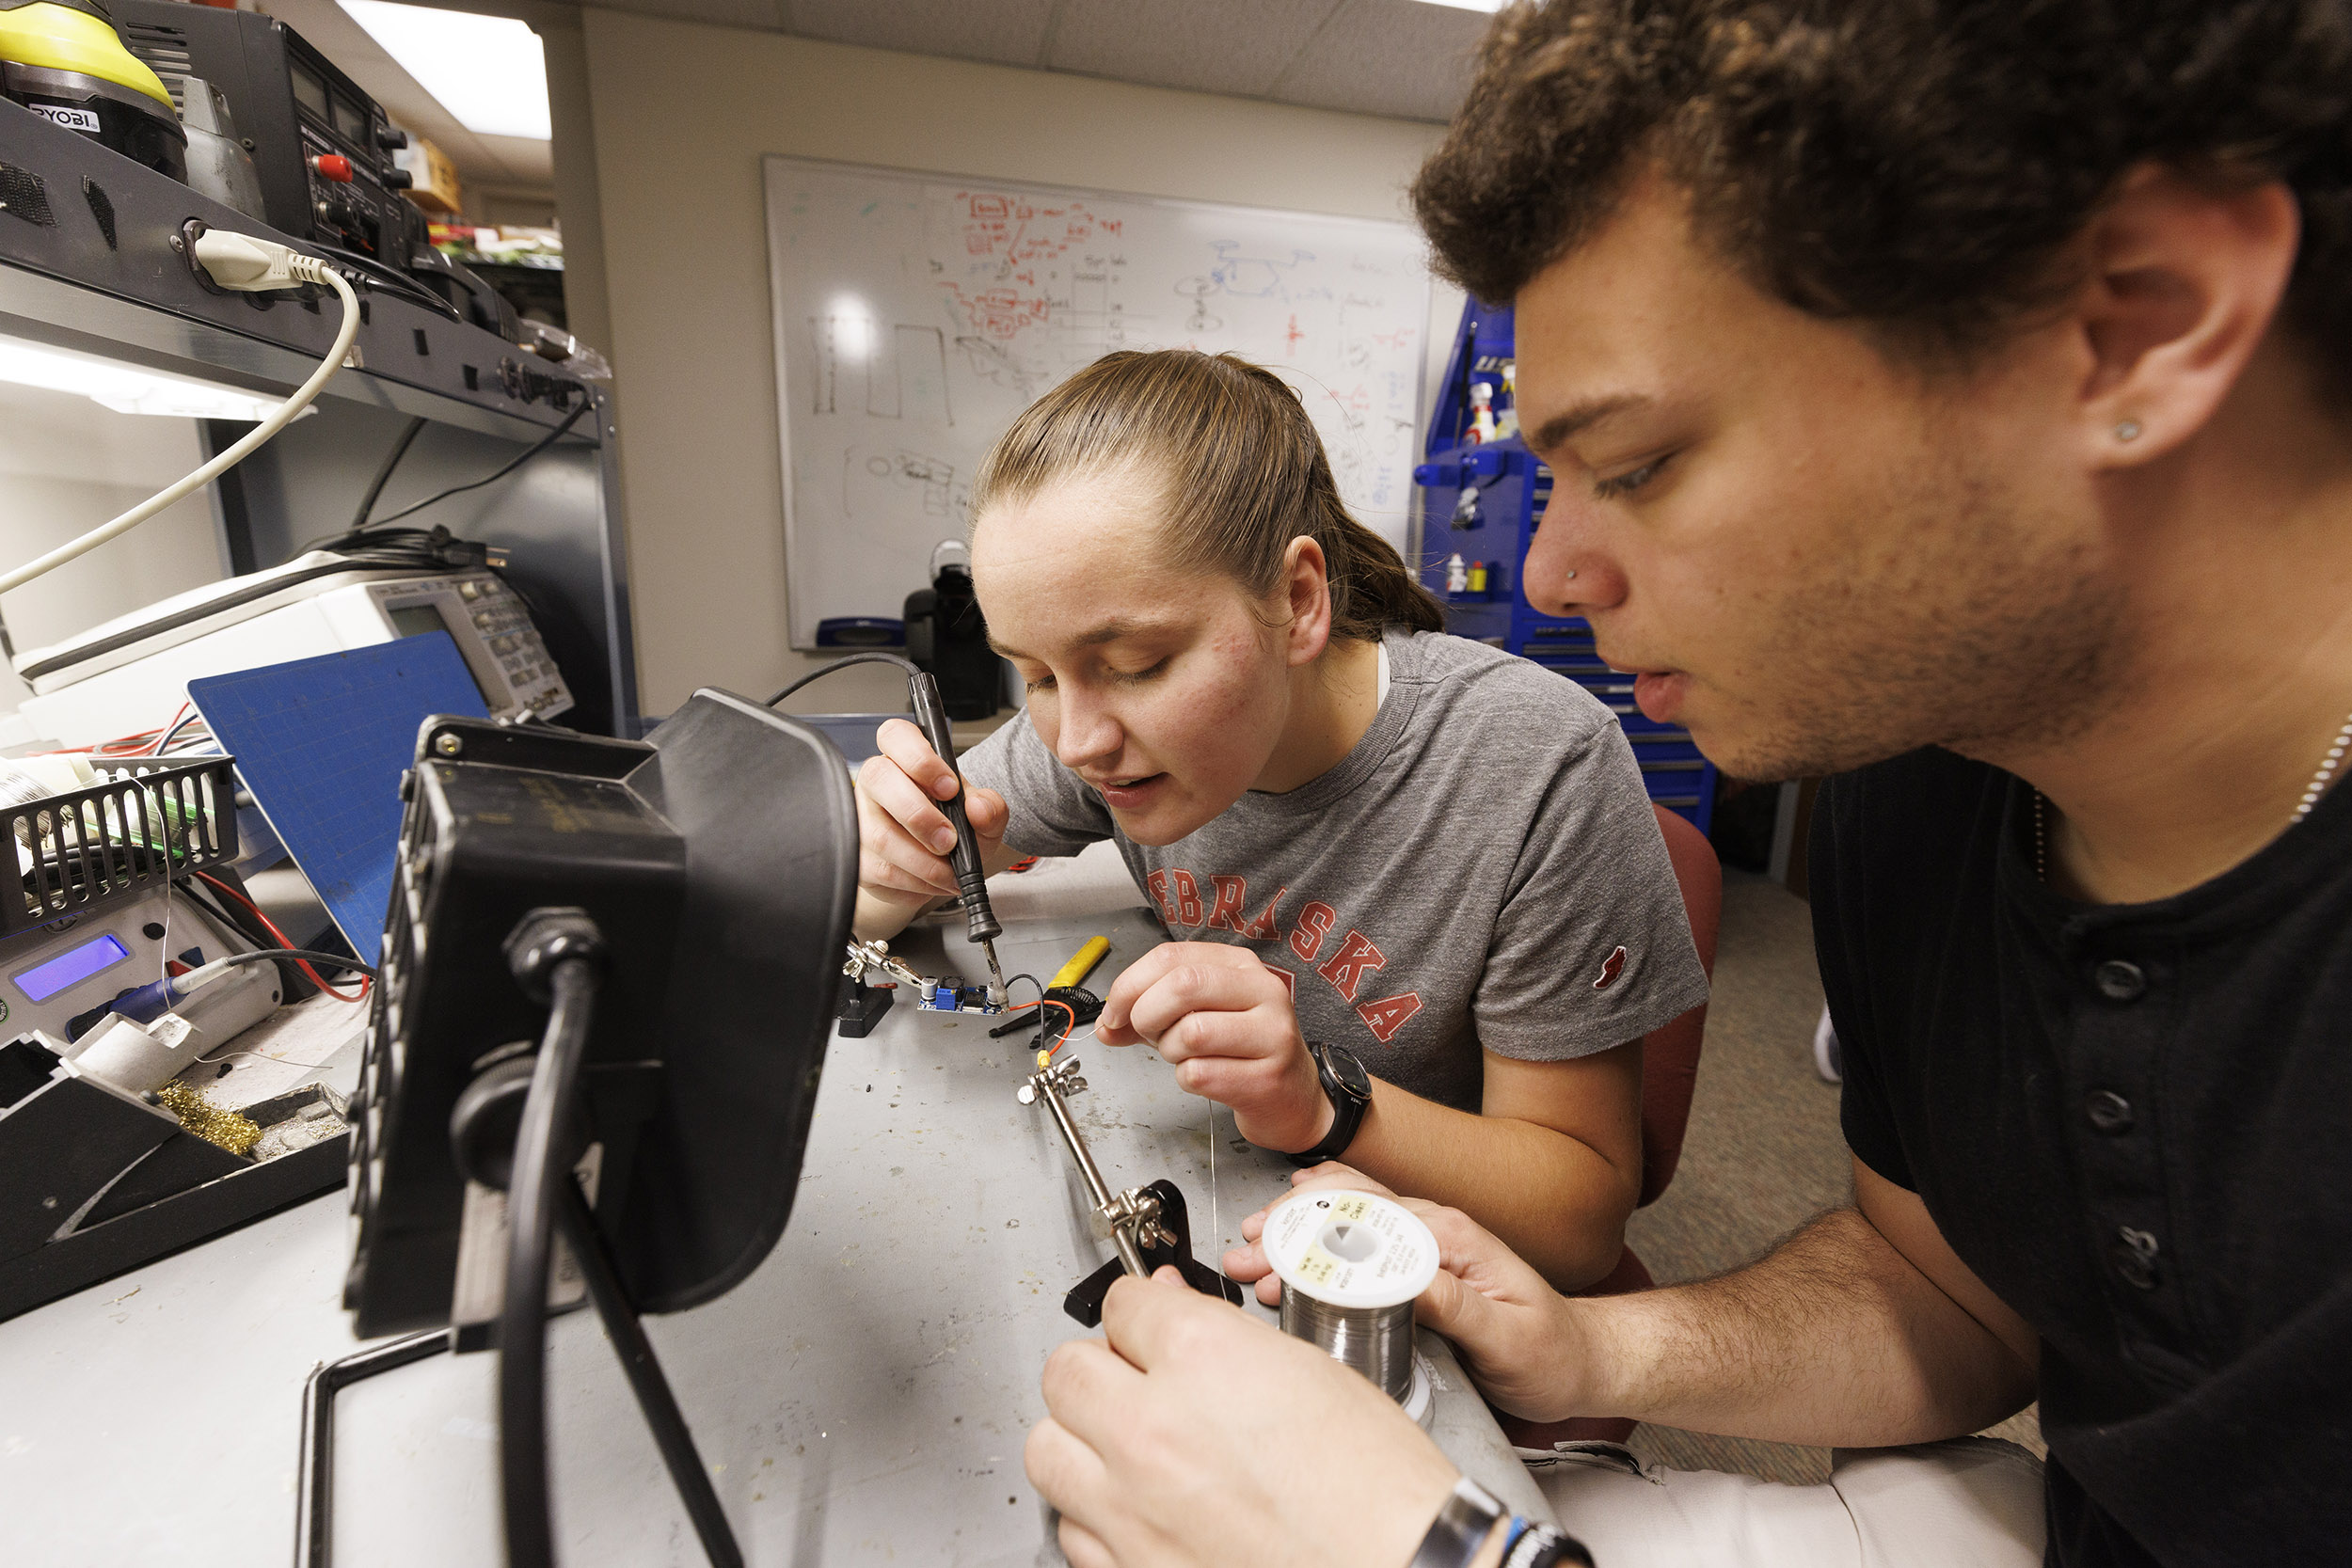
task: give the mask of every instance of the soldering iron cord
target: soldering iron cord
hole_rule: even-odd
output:
[[[878,652],[862,652],[836,659],[805,673],[792,681],[767,700],[764,705],[771,707],[816,680],[854,665],[868,663],[887,663],[901,669],[912,678],[923,673],[917,665],[900,656]]]

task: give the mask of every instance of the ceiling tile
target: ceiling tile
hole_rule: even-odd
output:
[[[1062,0],[1045,63],[1049,68],[1151,85],[1253,97],[1264,96],[1287,63],[1311,42],[1319,27],[1345,0]]]
[[[756,30],[774,31],[781,29],[779,0],[595,0],[598,7],[639,14]]]
[[[1343,0],[1342,8],[1308,46],[1290,60],[1266,95],[1301,105],[1440,121],[1449,120],[1458,107],[1471,79],[1474,53],[1491,19],[1482,13],[1411,0]]]
[[[986,62],[1035,67],[1040,65],[1056,0],[774,0],[784,30],[803,36],[884,49]],[[691,0],[656,0],[660,3],[694,3]]]

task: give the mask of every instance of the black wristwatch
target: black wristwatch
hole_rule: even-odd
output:
[[[1284,1156],[1302,1169],[1340,1157],[1350,1145],[1372,1101],[1372,1080],[1356,1056],[1343,1047],[1310,1041],[1307,1047],[1317,1063],[1320,1084],[1335,1111],[1334,1120],[1327,1135],[1312,1148]]]

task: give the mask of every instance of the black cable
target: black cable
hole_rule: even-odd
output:
[[[744,1560],[654,1350],[624,1291],[605,1241],[578,1181],[567,1173],[555,1182],[557,1224],[569,1246],[660,1451],[713,1568],[743,1568]]]
[[[345,248],[311,239],[304,244],[369,275],[370,284],[403,295],[463,325],[466,317],[452,303],[441,298],[390,264]]]
[[[192,708],[179,718],[156,742],[151,754],[158,757],[163,755],[180,733],[191,724],[204,721],[200,713]]]
[[[1007,1004],[1009,1011],[1011,1002],[1010,993],[1012,986],[1020,980],[1026,979],[1039,991],[1039,1000],[1035,1006],[1038,1027],[1036,1050],[1043,1050],[1046,1022],[1046,1015],[1044,1009],[1046,1000],[1045,986],[1033,975],[1024,972],[1009,978],[1006,982]]]
[[[592,960],[573,957],[555,963],[549,977],[551,1006],[517,1131],[508,1188],[508,1255],[501,1322],[499,1387],[502,1498],[508,1568],[553,1568],[552,1526],[548,1493],[545,1396],[547,1296],[558,1182],[571,1180],[564,1135],[577,1112],[576,1098],[599,976]]]
[[[427,420],[421,416],[413,418],[393,445],[358,504],[348,532],[357,535],[369,527],[370,515],[387,483]]]
[[[174,879],[172,897],[188,899],[218,925],[234,932],[259,948],[278,940],[242,911],[231,911],[200,879],[189,874]]]
[[[814,681],[846,668],[862,663],[888,663],[902,669],[912,677],[922,673],[918,666],[899,656],[874,652],[865,652],[845,657],[806,673],[787,685],[769,699],[764,705],[771,707]]]
[[[450,488],[375,521],[372,528],[396,521],[453,496],[487,485],[504,477],[552,445],[590,410],[594,404],[584,401],[567,415],[564,420],[529,449],[494,472],[482,479]]]
[[[491,546],[457,538],[445,526],[389,528],[379,523],[363,532],[351,531],[314,538],[297,547],[296,555],[321,549],[345,558],[330,570],[359,568],[413,568],[432,571],[490,565]]]
[[[269,948],[239,954],[229,955],[197,967],[207,967],[211,964],[234,965],[282,958],[309,960],[313,963],[323,963],[374,978],[376,969],[349,956],[341,956],[316,950],[290,948]]]

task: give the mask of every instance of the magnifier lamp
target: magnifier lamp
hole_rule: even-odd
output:
[[[450,717],[427,721],[404,787],[406,809],[355,1117],[350,1190],[358,1235],[344,1298],[361,1338],[408,1333],[315,1373],[306,1402],[300,1560],[324,1564],[329,1542],[333,1392],[353,1380],[447,1349],[498,1348],[503,1514],[511,1568],[552,1565],[544,1399],[545,1324],[557,1237],[569,1262],[554,1273],[558,1305],[586,1288],[712,1563],[740,1564],[741,1556],[636,1314],[676,1311],[714,1299],[748,1275],[783,1233],[797,1185],[854,902],[857,826],[841,755],[816,730],[733,695],[705,689],[641,743]]]

